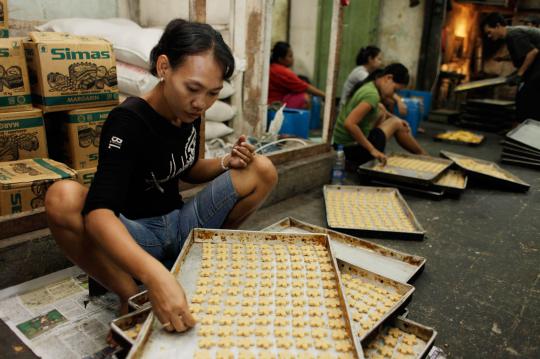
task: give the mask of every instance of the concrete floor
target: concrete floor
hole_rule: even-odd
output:
[[[531,185],[529,192],[524,194],[477,187],[467,189],[460,199],[446,199],[439,201],[404,195],[419,221],[427,231],[427,237],[422,241],[387,240],[375,239],[373,241],[402,251],[427,257],[426,269],[412,284],[417,288],[409,307],[411,319],[436,328],[438,335],[436,342],[451,358],[540,358],[540,172],[525,168],[502,165]],[[318,225],[326,226],[322,189],[318,189],[297,196],[260,210],[244,224],[243,229],[260,229],[285,217],[290,216]],[[429,123],[422,123],[427,132],[418,136],[420,143],[433,155],[438,155],[440,149],[444,149],[497,162],[500,155],[499,136],[490,134],[480,148],[435,142],[430,137],[448,126]],[[350,184],[359,183],[357,176],[350,172],[346,181]],[[391,142],[388,150],[398,150],[397,143]]]

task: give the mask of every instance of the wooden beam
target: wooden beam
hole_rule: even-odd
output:
[[[189,3],[189,20],[204,23],[206,22],[206,0],[190,0]]]
[[[189,0],[189,20],[202,23],[206,23],[206,0]],[[201,123],[199,133],[200,138],[199,147],[199,158],[204,159],[205,155],[205,115],[203,114],[201,119]]]
[[[245,46],[244,50],[247,66],[244,74],[243,91],[242,116],[239,121],[235,121],[234,127],[237,134],[243,134],[259,136],[264,131],[266,119],[268,86],[268,75],[270,46],[272,0],[252,0],[245,2],[241,2],[239,9],[245,8],[245,13],[235,13],[239,17],[244,16],[246,20],[235,23],[235,44],[244,37]]]
[[[324,108],[323,123],[323,129],[322,134],[324,143],[330,143],[336,115],[336,108],[333,100],[336,96],[336,89],[339,70],[339,64],[341,45],[341,41],[343,17],[343,7],[341,4],[341,0],[333,0],[332,18],[330,40],[329,54],[327,76],[325,94],[326,99]]]
[[[11,237],[34,231],[48,227],[44,208],[42,207],[31,211],[14,214],[12,215],[0,216],[0,240]]]

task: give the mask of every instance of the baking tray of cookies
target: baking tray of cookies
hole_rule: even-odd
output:
[[[115,342],[119,344],[122,348],[127,349],[131,348],[139,334],[142,328],[144,322],[150,314],[151,310],[150,306],[146,306],[146,307],[132,312],[128,314],[115,319],[110,323],[112,336]]]
[[[426,358],[429,352],[433,346],[437,335],[437,333],[434,329],[408,319],[401,317],[397,317],[385,323],[364,340],[362,343],[365,349],[365,355],[366,359],[384,358]]]
[[[448,169],[434,184],[434,186],[443,190],[445,194],[454,195],[460,195],[465,189],[467,185],[467,177],[465,173],[461,171],[457,170],[452,170]]]
[[[286,357],[296,356],[300,357],[332,355],[344,358],[363,358],[362,348],[353,333],[340,276],[328,236],[323,234],[292,234],[261,232],[193,229],[171,271],[183,287],[190,304],[190,309],[198,322],[195,327],[183,333],[169,333],[162,329],[162,325],[152,313],[147,318],[136,341],[128,354],[128,358],[215,357]]]
[[[425,231],[417,220],[398,190],[394,188],[378,187],[326,185],[323,190],[325,201],[327,223],[329,227],[336,229],[370,237],[374,237],[398,239],[424,239]]]
[[[268,227],[261,229],[264,231],[286,233],[320,233],[327,234],[330,238],[332,246],[333,252],[336,258],[361,267],[375,273],[403,283],[409,282],[424,269],[426,258],[402,252],[380,245],[370,241],[307,223],[291,217],[288,217]]]
[[[526,192],[531,186],[513,174],[497,165],[496,163],[447,151],[440,151],[440,155],[453,161],[468,174],[470,178],[489,183],[512,190]]]
[[[420,185],[420,184],[428,186],[432,184],[446,169],[452,165],[452,161],[435,157],[400,153],[390,153],[387,157],[387,161],[384,165],[377,160],[370,161],[358,167],[358,173],[373,178],[398,182],[405,182]]]
[[[369,334],[395,313],[404,308],[410,300],[414,290],[413,286],[395,281],[346,262],[338,260],[338,266],[341,274],[350,315],[351,315],[353,328],[355,333],[360,341],[364,340]]]

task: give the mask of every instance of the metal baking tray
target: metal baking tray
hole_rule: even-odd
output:
[[[370,184],[374,186],[396,188],[401,192],[399,193],[409,194],[434,200],[442,200],[445,193],[443,189],[437,188],[434,186],[416,185],[409,183],[393,182],[381,180],[371,180]]]
[[[437,336],[437,332],[432,328],[423,325],[401,316],[389,321],[375,331],[367,338],[362,343],[365,349],[365,353],[366,359],[380,357],[385,344],[385,338],[393,338],[392,332],[397,333],[398,337],[395,343],[390,339],[386,339],[389,345],[388,349],[392,353],[399,353],[398,346],[401,345],[406,335],[415,335],[417,342],[412,348],[414,350],[412,355],[406,358],[426,358],[434,344],[435,340]]]
[[[442,189],[446,194],[453,195],[459,195],[466,189],[467,183],[468,178],[464,172],[448,169],[434,184],[434,186]]]
[[[441,136],[448,132],[457,132],[455,131],[446,131],[437,134],[433,136],[433,140],[440,142],[441,142],[466,145],[471,146],[478,146],[484,142],[486,136],[475,133],[472,134],[479,136],[480,140],[477,142],[466,141],[449,139],[440,137]]]
[[[521,161],[526,162],[528,162],[532,164],[540,164],[540,159],[526,156],[526,155],[517,154],[503,150],[501,154],[502,158],[504,158]]]
[[[503,169],[495,163],[490,161],[487,161],[443,150],[439,153],[445,157],[450,159],[456,163],[456,165],[460,167],[467,172],[468,175],[481,181],[490,182],[501,187],[517,191],[527,191],[531,186],[510,172]],[[487,173],[482,169],[476,169],[471,166],[470,161],[474,161],[478,165],[482,166],[487,169],[492,169],[498,172],[500,176],[494,176],[493,174]]]
[[[398,282],[371,272],[338,259],[338,265],[340,270],[351,317],[354,330],[360,341],[364,340],[367,336],[393,314],[404,308],[410,300],[415,288],[411,285]],[[360,290],[353,289],[354,284],[353,280],[361,280],[363,283]],[[364,307],[360,310],[355,307],[354,302],[357,306]],[[359,303],[361,297],[365,302]],[[390,296],[397,297],[392,301]],[[391,306],[385,306],[386,301]]]
[[[374,178],[396,182],[403,182],[417,184],[422,184],[428,186],[440,176],[446,169],[452,165],[451,161],[446,160],[436,157],[399,153],[390,153],[387,157],[387,164],[383,166],[379,161],[375,159],[364,164],[358,167],[358,173]],[[436,167],[429,171],[425,171],[418,169],[417,165],[424,164],[430,164]],[[402,167],[399,162],[405,160],[410,160],[415,161],[413,166],[408,168]]]
[[[510,149],[516,151],[522,152],[525,154],[530,154],[536,156],[540,156],[540,151],[534,150],[519,144],[512,142],[507,141],[509,140],[503,140],[500,142],[503,149]]]
[[[504,156],[502,157],[501,158],[501,162],[513,165],[528,167],[535,169],[540,169],[540,162],[535,162],[518,160]]]
[[[138,310],[147,307],[151,306],[150,302],[147,289],[133,296],[128,299],[128,306],[130,310]]]
[[[329,227],[343,231],[351,231],[355,234],[376,237],[398,239],[415,239],[422,240],[425,235],[425,231],[415,217],[413,213],[397,189],[393,188],[358,186],[349,186],[327,185],[323,189],[325,202],[327,222]],[[341,213],[347,214],[354,210],[363,211],[367,210],[367,203],[362,204],[354,201],[353,195],[359,194],[363,195],[380,197],[381,201],[377,201],[370,199],[369,205],[374,206],[380,206],[368,212],[375,220],[386,221],[389,215],[402,215],[407,222],[405,225],[410,227],[406,229],[400,229],[388,226],[380,226],[376,227],[376,223],[372,225],[362,225],[358,223],[349,224],[345,223],[338,223],[336,218],[337,214],[334,214],[335,209],[330,206],[329,200],[333,193],[344,193],[347,195],[346,200],[338,204],[341,208]],[[375,214],[380,209],[385,212],[384,216]],[[362,218],[362,220],[369,217],[355,217],[350,220]],[[390,206],[393,201],[396,207]],[[391,210],[395,211],[392,213],[386,213]]]
[[[222,230],[194,229],[188,237],[171,271],[182,285],[188,298],[192,298],[196,290],[199,273],[202,268],[203,244],[211,245],[242,243],[255,244],[258,248],[264,245],[270,246],[279,244],[296,245],[304,244],[321,245],[327,250],[327,260],[330,264],[332,276],[338,293],[336,309],[341,310],[344,328],[348,335],[352,346],[352,356],[363,358],[362,348],[359,342],[353,334],[351,322],[337,265],[328,236],[321,234],[293,234],[258,232]],[[197,349],[197,327],[182,333],[169,333],[162,329],[162,324],[151,313],[146,320],[138,337],[128,354],[127,359],[140,358],[152,358],[161,357],[165,358],[192,357]],[[322,318],[324,323],[330,323],[326,311]],[[312,347],[310,353],[318,353]],[[268,349],[275,354],[276,349]],[[335,350],[327,350],[326,353],[331,353]],[[211,348],[211,352],[217,351]],[[233,353],[237,350],[232,348]],[[293,353],[297,350],[291,349]]]
[[[264,231],[286,233],[320,233],[327,234],[330,238],[333,252],[336,258],[354,265],[358,266],[375,273],[402,283],[406,283],[410,281],[424,269],[426,261],[424,257],[409,254],[402,252],[359,238],[307,223],[291,217],[288,217],[268,227],[261,230]]]
[[[503,148],[502,155],[516,156],[520,156],[532,161],[540,161],[540,153],[535,153],[528,151],[517,150],[512,147],[508,147],[506,146],[504,147]]]
[[[506,138],[512,141],[525,146],[531,149],[536,151],[540,151],[540,121],[533,120],[531,119],[527,119],[521,124],[506,134]]]
[[[455,87],[454,92],[458,92],[467,91],[475,89],[506,84],[508,78],[504,77],[495,77],[497,78],[492,78],[481,80],[468,82],[463,84],[461,84]]]
[[[151,311],[150,305],[146,307],[115,319],[110,324],[113,338],[123,349],[130,349],[134,343],[140,332],[144,323]]]

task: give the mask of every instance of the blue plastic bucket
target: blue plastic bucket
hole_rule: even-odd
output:
[[[279,132],[280,135],[293,136],[299,137],[307,139],[309,135],[310,119],[310,111],[290,108],[285,108],[283,112],[284,118],[281,128]],[[275,115],[276,111],[272,110],[268,110],[267,117],[267,128],[268,128]]]
[[[421,106],[421,102],[419,99],[409,98],[404,98],[403,100],[407,107],[407,115],[405,119],[408,123],[411,129],[413,136],[416,136],[419,125],[422,115]]]

